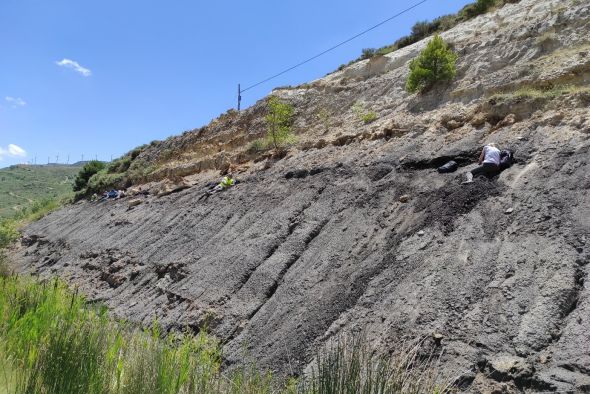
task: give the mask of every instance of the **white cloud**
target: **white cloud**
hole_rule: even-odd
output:
[[[0,160],[4,159],[6,157],[26,157],[27,154],[25,150],[18,146],[14,144],[9,144],[6,148],[0,147]]]
[[[77,62],[76,61],[65,58],[60,61],[55,62],[58,66],[72,69],[77,72],[86,77],[90,76],[92,73],[90,69],[83,67]]]
[[[22,98],[18,97],[5,96],[5,101],[9,103],[13,108],[21,107],[26,105],[26,103]]]

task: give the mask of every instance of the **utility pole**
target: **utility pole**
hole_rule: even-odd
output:
[[[50,162],[50,158],[48,155],[48,159],[47,164],[51,163]]]
[[[82,154],[81,156],[81,160],[83,163],[84,159],[84,154]]]
[[[59,162],[59,154],[57,154],[56,159],[56,164],[60,163]]]
[[[95,161],[98,161],[97,154],[95,154]]]
[[[67,158],[67,162],[65,163],[69,165],[69,160],[70,156],[68,153]]]
[[[35,154],[34,161],[34,165],[36,165],[37,161],[37,157]]]
[[[238,84],[238,101],[237,110],[239,113],[241,106],[241,86],[242,85]]]

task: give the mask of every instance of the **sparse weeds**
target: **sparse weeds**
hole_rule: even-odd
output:
[[[324,134],[328,133],[329,130],[331,125],[331,116],[329,111],[325,108],[321,108],[317,113],[317,118],[321,124],[323,131]]]
[[[494,94],[490,98],[497,101],[504,101],[516,99],[553,99],[565,94],[573,94],[590,92],[590,87],[573,85],[556,85],[558,86],[544,87],[523,86],[513,91]]]
[[[267,150],[268,148],[267,144],[266,144],[264,139],[260,138],[254,140],[249,143],[247,148],[247,152],[252,153],[258,153]]]
[[[360,121],[365,124],[369,124],[378,119],[378,116],[376,112],[372,111],[367,111],[365,108],[364,104],[360,102],[357,102],[353,105],[352,110]]]
[[[368,124],[374,122],[378,117],[375,111],[369,111],[362,116],[362,120],[364,124]]]

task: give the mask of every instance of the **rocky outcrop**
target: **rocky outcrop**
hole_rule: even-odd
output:
[[[147,325],[156,317],[169,329],[189,327],[196,331],[206,328],[223,339],[228,368],[249,358],[280,373],[303,371],[317,347],[341,333],[363,331],[378,351],[389,352],[402,338],[433,337],[431,345],[448,373],[459,375],[462,389],[474,392],[590,391],[590,291],[587,281],[590,258],[590,110],[590,42],[590,5],[582,1],[521,1],[453,28],[443,35],[460,55],[457,80],[423,95],[408,95],[403,89],[408,63],[426,43],[420,42],[385,56],[378,64],[367,60],[299,88],[275,91],[296,107],[299,144],[279,157],[247,157],[244,144],[263,132],[263,102],[239,114],[227,114],[205,129],[175,137],[158,145],[178,150],[175,160],[163,163],[160,171],[187,177],[181,183],[116,201],[80,202],[52,214],[26,228],[22,244],[13,254],[24,270],[44,276],[59,275],[77,285],[93,299],[104,301],[116,314]],[[496,178],[462,186],[460,173],[474,167],[481,144],[491,141],[516,151],[516,164]],[[241,184],[199,202],[206,183],[215,180],[227,165],[242,165],[236,171]],[[365,125],[351,108],[356,102],[379,115],[375,122]],[[452,157],[461,165],[458,173],[440,174],[435,169]],[[160,160],[155,146],[139,154],[147,162]],[[330,114],[328,121],[317,118],[323,108]]]

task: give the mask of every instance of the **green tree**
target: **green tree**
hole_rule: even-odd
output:
[[[438,81],[450,81],[456,76],[456,61],[458,57],[449,47],[447,43],[438,35],[435,35],[418,57],[411,61],[409,66],[410,72],[406,84],[406,89],[412,93],[418,91],[423,92],[429,89]]]
[[[76,192],[84,190],[87,186],[89,180],[92,176],[105,168],[105,163],[98,161],[94,160],[85,164],[78,174],[76,178],[74,183],[73,190]]]
[[[287,103],[282,102],[277,96],[271,96],[268,100],[268,112],[265,118],[267,123],[268,130],[267,137],[275,148],[276,149],[290,142],[294,139],[291,129],[294,111],[292,106]]]

